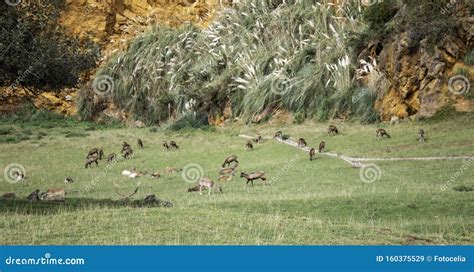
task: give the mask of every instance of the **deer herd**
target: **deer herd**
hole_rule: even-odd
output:
[[[218,181],[229,181],[235,176],[239,163],[237,155],[231,155],[225,158],[218,173]],[[42,192],[38,189],[30,194],[26,199],[30,201],[45,200],[60,201],[64,201],[66,193],[65,189],[49,189],[45,192]],[[197,185],[188,189],[188,192],[198,192],[202,194],[203,189],[207,189],[210,195],[213,189],[222,193],[223,189],[208,177],[200,177],[197,181]],[[104,153],[102,148],[93,148],[87,153],[85,165],[85,169],[90,168],[94,165],[98,168],[100,160],[104,159]],[[246,181],[246,186],[250,185],[253,186],[255,180],[260,180],[267,186],[267,178],[264,171],[258,171],[247,173],[240,171],[240,177]],[[132,159],[134,152],[131,145],[124,141],[120,153],[124,159]],[[122,175],[131,178],[136,178],[148,175],[148,172],[140,172],[134,168],[131,170],[123,170]],[[261,135],[257,135],[254,139],[246,141],[245,148],[248,150],[254,150],[254,144],[262,143],[264,139]],[[178,150],[180,146],[174,141],[163,141],[162,145],[165,150]],[[380,128],[376,130],[376,138],[380,139],[391,138],[390,134],[384,129]],[[272,138],[282,141],[286,140],[290,137],[281,131],[277,131]],[[329,136],[341,134],[339,129],[334,125],[329,125],[327,132]],[[117,161],[118,157],[117,153],[112,153],[107,156],[107,163],[111,163]],[[183,170],[170,167],[166,167],[163,173],[170,174],[176,173]],[[309,148],[309,158],[311,162],[316,159],[316,148]],[[305,148],[309,145],[304,138],[299,138],[297,144],[301,148]],[[420,142],[425,142],[425,132],[420,128],[417,139]],[[318,153],[323,153],[326,147],[326,141],[321,141],[317,150]],[[2,195],[2,199],[15,199],[15,193],[6,193]],[[21,173],[13,173],[15,178],[19,180],[24,180],[27,178]],[[64,180],[65,186],[74,182],[73,178],[67,176]],[[139,149],[145,148],[143,141],[139,138],[136,143]],[[155,172],[149,175],[152,178],[161,178],[161,173]]]

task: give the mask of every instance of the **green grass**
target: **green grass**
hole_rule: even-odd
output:
[[[461,161],[402,162],[378,162],[382,174],[380,180],[370,184],[361,181],[359,171],[341,160],[319,155],[316,161],[310,162],[306,154],[294,148],[268,140],[249,152],[244,149],[245,140],[236,137],[239,133],[271,135],[279,129],[295,138],[304,137],[310,146],[317,146],[321,140],[325,140],[329,151],[359,157],[387,157],[473,155],[474,150],[472,113],[447,120],[418,123],[405,122],[397,126],[362,125],[350,123],[337,124],[341,132],[339,136],[326,136],[326,123],[305,122],[299,125],[234,126],[211,131],[151,132],[149,128],[139,129],[118,128],[87,131],[87,137],[65,138],[65,132],[82,134],[87,126],[49,129],[42,129],[45,134],[42,139],[0,144],[0,170],[12,163],[19,163],[25,167],[29,178],[26,184],[10,184],[1,175],[0,192],[15,192],[18,199],[9,201],[0,200],[0,244],[270,244],[473,244],[474,198],[472,190],[464,190],[474,186],[474,165]],[[247,172],[261,170],[266,172],[269,180],[277,179],[267,188],[257,181],[254,187],[245,187],[243,180],[236,178],[231,181],[218,183],[225,189],[223,194],[201,195],[187,192],[187,188],[195,186],[184,181],[180,174],[164,174],[157,180],[146,177],[132,180],[121,176],[122,170],[134,167],[147,172],[161,171],[166,167],[184,168],[187,164],[194,163],[202,167],[206,176],[215,180],[223,159],[230,154],[237,154],[240,159],[239,170]],[[126,140],[135,147],[137,138],[144,140],[145,150],[135,149],[135,158],[108,167],[103,160],[98,168],[84,169],[84,158],[91,147],[103,147],[106,155],[113,152],[119,153],[121,141]],[[124,204],[113,191],[113,183],[118,184],[121,192],[132,192],[139,181],[142,185],[134,200],[142,199],[146,194],[155,193],[158,198],[173,202],[174,208],[148,207]],[[69,192],[65,203],[29,203],[23,200],[33,189],[64,188]],[[376,127],[385,127],[393,138],[381,141],[374,138]],[[181,148],[176,151],[164,151],[161,146],[162,140],[176,140]],[[427,142],[423,144],[416,142],[416,133],[421,127],[426,131]],[[72,176],[76,182],[65,187],[63,180],[65,176]],[[90,186],[92,180],[96,180],[95,186]]]

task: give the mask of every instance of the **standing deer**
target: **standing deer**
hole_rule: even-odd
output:
[[[211,193],[211,190],[215,188],[216,189],[220,191],[221,193],[223,192],[221,187],[216,184],[211,180],[207,178],[201,178],[199,181],[199,187],[200,185],[199,191],[202,196],[202,189],[203,187],[207,187],[208,189],[208,195],[212,194]]]
[[[96,148],[91,149],[88,153],[87,158],[88,159],[94,156],[97,156],[99,160],[102,160],[104,154],[102,149]]]
[[[425,138],[424,135],[425,133],[423,129],[420,129],[419,132],[419,136],[418,140],[421,142],[425,142]]]
[[[130,148],[129,148],[125,150],[124,149],[123,156],[126,159],[131,159],[133,156],[133,150]]]
[[[237,167],[239,162],[238,161],[238,157],[234,155],[230,155],[232,156],[227,157],[223,163],[222,166],[222,168],[225,168],[227,166],[231,166],[229,165],[233,162],[235,162],[234,168],[236,168]]]
[[[304,138],[300,138],[298,141],[298,147],[303,148],[307,146],[307,143]]]
[[[334,125],[329,125],[328,129],[328,133],[329,135],[333,134],[337,134],[339,133],[338,128]]]
[[[323,140],[319,145],[319,150],[318,148],[319,153],[322,153],[325,148],[325,143]]]
[[[249,150],[253,149],[253,145],[251,141],[249,139],[246,144],[246,149],[251,149]]]
[[[311,148],[309,152],[310,160],[311,162],[314,158],[315,160],[316,152],[315,148]]]
[[[376,137],[379,138],[379,136],[382,140],[384,137],[390,138],[390,136],[385,129],[379,128],[381,129],[377,129],[376,132]]]
[[[121,153],[123,153],[127,150],[132,148],[131,147],[128,143],[124,141],[122,145],[122,148]]]
[[[242,171],[240,177],[243,178],[245,178],[247,181],[247,186],[250,182],[253,187],[253,181],[258,179],[262,179],[260,180],[264,181],[264,185],[267,185],[265,174],[263,171],[259,171],[248,174],[247,174],[243,172]]]
[[[139,148],[143,149],[144,147],[144,145],[141,139],[138,139],[137,143],[139,147]]]

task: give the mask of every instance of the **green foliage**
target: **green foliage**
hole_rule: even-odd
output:
[[[22,87],[31,94],[37,94],[44,90],[56,90],[66,87],[72,87],[76,85],[82,72],[94,67],[98,56],[98,47],[91,42],[81,42],[74,38],[68,37],[58,23],[60,2],[52,4],[50,0],[33,0],[31,1],[23,1],[16,7],[9,6],[2,2],[0,14],[0,63],[0,85],[16,87]]]
[[[192,113],[188,113],[183,116],[175,122],[171,124],[168,128],[168,129],[172,131],[176,131],[188,128],[201,129],[205,129],[209,127],[208,118],[207,114],[203,113],[198,113],[194,114]]]
[[[371,32],[377,32],[381,30],[385,27],[385,24],[389,22],[396,14],[398,9],[397,0],[386,0],[382,1],[377,1],[373,4],[365,8],[363,12],[363,17],[364,21],[368,23]]]
[[[365,89],[357,89],[352,99],[354,106],[356,116],[360,117],[361,122],[371,124],[369,123],[374,123],[380,121],[379,113],[374,109],[375,102],[377,98],[377,93],[364,88]]]
[[[267,109],[283,109],[310,117],[322,119],[333,117],[340,111],[348,109],[349,103],[337,100],[347,98],[351,88],[352,67],[344,36],[351,31],[355,31],[361,26],[353,16],[356,5],[347,3],[336,8],[323,0],[320,5],[315,5],[313,0],[297,1],[256,1],[227,10],[203,31],[188,26],[178,29],[161,28],[157,27],[137,38],[126,52],[112,58],[96,76],[111,76],[114,81],[113,91],[101,99],[111,99],[115,104],[133,114],[133,118],[143,121],[147,124],[156,124],[187,112],[186,106],[192,102],[193,110],[214,115],[221,114],[230,100],[234,116],[249,118]],[[78,103],[79,114],[85,119],[89,119],[102,109],[103,105],[91,90],[82,90],[79,96]],[[353,18],[349,20],[336,19],[341,15]]]
[[[464,57],[464,62],[468,65],[474,65],[474,50],[472,50],[468,52]]]

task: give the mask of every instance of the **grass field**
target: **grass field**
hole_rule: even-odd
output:
[[[1,176],[0,193],[13,192],[18,196],[15,200],[0,200],[0,244],[259,244],[473,244],[474,227],[474,162],[466,160],[402,162],[378,162],[380,179],[372,183],[366,183],[360,178],[359,171],[341,160],[319,155],[317,160],[310,162],[307,154],[293,147],[268,140],[249,151],[244,149],[245,140],[237,137],[238,133],[271,135],[277,130],[282,130],[294,139],[304,137],[311,146],[317,146],[321,140],[326,140],[328,151],[356,157],[402,157],[474,155],[474,125],[472,113],[446,121],[408,122],[395,126],[385,126],[393,138],[381,141],[375,139],[376,125],[362,125],[351,122],[338,124],[342,135],[330,137],[326,134],[327,124],[310,122],[299,125],[278,126],[269,124],[254,127],[231,125],[226,128],[206,131],[164,132],[153,133],[148,129],[103,128],[93,129],[84,124],[56,127],[8,123],[0,124],[0,170],[13,163],[21,164],[26,170],[27,182],[9,183]],[[131,179],[121,176],[121,171],[135,167],[140,171],[162,172],[165,167],[185,168],[188,164],[197,164],[203,169],[204,175],[215,180],[222,161],[231,153],[239,156],[239,170],[246,172],[261,170],[266,172],[271,185],[265,186],[259,181],[252,187],[244,187],[244,181],[237,176],[231,181],[219,182],[225,192],[210,194],[188,193],[187,189],[195,185],[183,180],[182,173],[163,174],[159,180],[146,177]],[[97,168],[84,169],[84,158],[91,147],[103,147],[106,154],[119,153],[122,141],[127,141],[134,146],[135,156],[130,160],[122,160],[107,167],[104,159]],[[148,207],[126,205],[113,190],[113,183],[118,184],[121,192],[133,192],[139,181],[141,185],[135,200],[153,192],[158,198],[173,202],[174,208]],[[37,202],[28,203],[24,198],[35,189],[45,190],[49,188],[65,188],[68,192],[65,203]],[[164,151],[161,145],[162,140],[176,140],[181,148],[177,151]],[[427,132],[427,143],[416,142],[417,132],[421,127]],[[76,183],[64,185],[64,176],[72,176]],[[145,150],[136,148],[137,138],[144,140]]]

